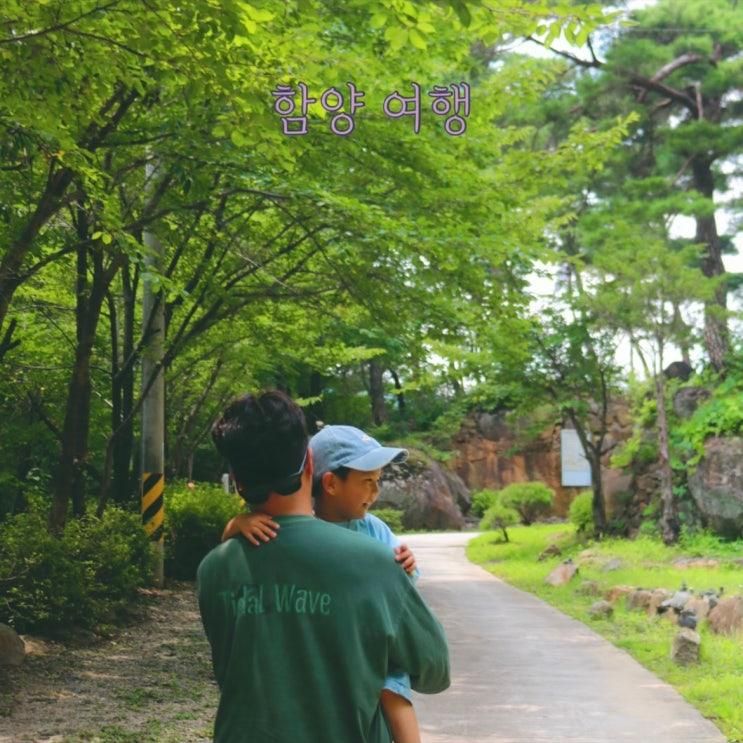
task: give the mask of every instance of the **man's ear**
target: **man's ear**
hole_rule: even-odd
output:
[[[327,493],[331,495],[335,495],[335,491],[336,477],[333,472],[329,471],[325,471],[321,477],[322,489],[322,493]]]

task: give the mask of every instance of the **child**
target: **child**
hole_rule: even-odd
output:
[[[325,427],[309,441],[314,463],[313,495],[315,499],[315,515],[322,519],[370,536],[393,548],[397,560],[413,580],[417,575],[415,557],[408,547],[401,544],[385,523],[367,511],[377,499],[382,468],[392,462],[401,462],[407,458],[407,450],[381,446],[376,440],[355,427],[335,425]],[[386,680],[380,701],[395,743],[420,743],[420,732],[412,703],[409,677],[404,673],[392,673]],[[228,523],[222,536],[223,541],[241,533],[256,546],[277,536],[278,525],[269,515],[258,512],[240,514]]]

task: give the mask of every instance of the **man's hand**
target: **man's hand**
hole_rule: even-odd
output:
[[[247,514],[243,513],[238,515],[229,521],[226,526],[222,536],[223,542],[230,538],[237,536],[241,534],[251,543],[256,546],[259,546],[261,542],[267,542],[276,537],[281,526],[268,515],[263,513],[253,513]]]
[[[417,566],[414,554],[407,545],[403,544],[395,548],[396,561],[401,564],[402,567],[408,575],[412,575],[415,571]]]

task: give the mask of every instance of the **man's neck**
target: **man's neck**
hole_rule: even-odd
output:
[[[267,500],[255,509],[274,517],[296,515],[312,516],[313,514],[311,494],[303,489],[297,493],[289,496],[280,495],[275,493],[271,494]]]

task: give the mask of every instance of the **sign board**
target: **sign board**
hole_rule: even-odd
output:
[[[590,465],[584,454],[582,445],[576,431],[572,429],[562,429],[561,434],[561,481],[563,486],[578,487],[590,487],[592,483]]]

